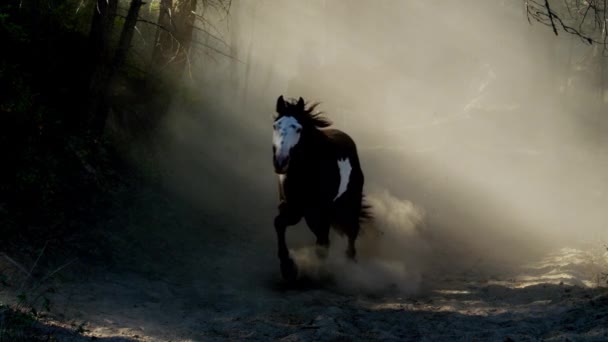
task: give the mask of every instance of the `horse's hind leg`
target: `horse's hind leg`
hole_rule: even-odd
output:
[[[348,244],[346,252],[346,256],[351,260],[355,260],[356,256],[356,250],[355,243],[360,231],[360,219],[362,207],[361,206],[361,196],[354,196],[347,199],[348,200],[341,209],[338,214],[338,224],[341,228],[340,230],[348,237]]]
[[[347,257],[352,260],[356,260],[356,250],[355,243],[359,233],[360,229],[360,224],[359,215],[361,208],[359,204],[361,202],[355,202],[357,203],[352,210],[348,211],[348,215],[345,219],[345,221],[343,224],[343,231],[347,236],[348,240],[348,244],[346,252]]]
[[[356,221],[349,224],[346,230],[347,235],[348,239],[348,246],[346,252],[347,257],[352,260],[356,260],[356,250],[355,243],[360,229],[360,225],[358,221]]]
[[[319,214],[315,214],[313,215],[307,215],[305,218],[308,226],[315,235],[316,237],[316,253],[318,257],[322,258],[326,258],[327,256],[330,243],[329,238],[330,222],[328,218],[323,215]]]
[[[289,226],[297,224],[301,220],[301,215],[300,215],[289,208],[284,202],[279,207],[279,214],[275,217],[274,224],[277,235],[278,249],[278,256],[280,260],[281,272],[284,279],[291,281],[295,280],[298,272],[297,267],[293,260],[290,257],[285,238],[286,228]]]

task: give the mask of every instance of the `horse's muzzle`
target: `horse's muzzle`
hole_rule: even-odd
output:
[[[280,174],[285,174],[287,171],[289,163],[289,157],[281,158],[275,158],[277,157],[273,158],[273,162],[275,171],[275,173]]]

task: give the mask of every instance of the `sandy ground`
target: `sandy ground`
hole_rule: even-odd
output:
[[[540,340],[554,341],[577,340],[604,341],[608,339],[608,294],[604,291],[587,287],[553,284],[541,276],[527,276],[525,280],[477,281],[472,279],[452,280],[445,288],[422,295],[401,296],[397,295],[360,295],[346,294],[314,286],[288,290],[270,282],[256,290],[239,288],[238,284],[172,283],[165,279],[155,280],[140,276],[111,274],[102,280],[65,287],[63,291],[68,296],[55,298],[57,303],[69,303],[65,316],[87,322],[88,335],[101,337],[120,336],[147,341],[217,340],[232,339],[265,340],[424,340],[468,341],[475,340],[505,341]],[[531,281],[541,281],[535,285],[527,285]]]
[[[147,222],[132,218],[141,224],[130,232],[143,239],[131,241],[130,247],[115,250],[118,263],[111,265],[89,265],[83,262],[65,269],[63,279],[54,281],[55,293],[49,294],[53,310],[43,319],[60,341],[100,340],[115,341],[170,341],[273,340],[298,341],[323,340],[488,341],[608,341],[608,293],[598,276],[606,265],[606,255],[601,250],[593,252],[564,248],[506,274],[489,276],[475,271],[415,276],[391,268],[393,264],[367,259],[363,254],[356,265],[348,264],[337,255],[322,262],[311,260],[311,249],[294,246],[293,252],[305,276],[294,286],[281,281],[272,235],[247,234],[262,228],[246,221],[237,226],[229,223],[209,225],[208,218],[173,219],[182,232],[150,228],[157,219],[148,211]],[[15,289],[0,292],[3,302],[13,302],[16,294]],[[84,334],[73,333],[78,325],[84,328]],[[11,268],[11,264],[3,260],[3,269]],[[333,251],[341,251],[337,243]]]
[[[175,264],[175,271],[160,275],[132,271],[110,272],[80,280],[64,282],[52,296],[53,310],[46,320],[51,325],[68,328],[83,324],[84,336],[110,340],[159,341],[264,340],[351,340],[474,341],[532,341],[536,340],[559,341],[608,341],[608,292],[589,283],[581,282],[581,277],[590,267],[588,255],[580,251],[564,249],[538,264],[527,266],[527,272],[509,279],[481,279],[471,273],[452,279],[443,279],[439,288],[436,282],[433,289],[408,295],[387,291],[360,293],[345,291],[330,280],[303,280],[295,287],[282,283],[270,259],[266,266],[248,264],[248,255],[224,255]],[[210,264],[228,266],[241,265],[242,273],[215,267]],[[81,336],[65,333],[59,340],[81,340]],[[203,271],[205,277],[196,278]]]

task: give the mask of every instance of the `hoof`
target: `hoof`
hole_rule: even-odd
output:
[[[287,259],[283,261],[281,261],[281,270],[282,276],[285,280],[290,281],[295,281],[297,277],[298,271],[297,266],[293,261],[292,259]]]

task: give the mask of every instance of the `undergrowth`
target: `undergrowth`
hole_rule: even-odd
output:
[[[28,269],[5,253],[0,253],[0,257],[5,267],[0,271],[0,292],[7,301],[6,303],[0,302],[0,342],[9,341],[30,341],[34,340],[49,341],[56,341],[59,335],[63,336],[67,335],[79,336],[86,332],[84,321],[79,324],[73,323],[69,329],[53,326],[47,318],[52,314],[53,306],[51,297],[57,290],[58,279],[62,271],[71,265],[75,261],[73,260],[35,276],[37,270],[47,248],[46,244],[41,250],[32,266]]]

